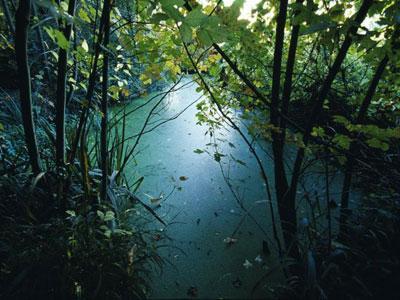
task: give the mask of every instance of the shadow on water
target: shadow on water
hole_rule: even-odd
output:
[[[217,129],[212,137],[207,133],[209,127],[198,125],[196,116],[197,110],[195,104],[188,106],[202,97],[196,90],[197,85],[186,78],[178,90],[168,95],[155,113],[148,125],[148,129],[156,128],[143,135],[135,155],[127,169],[128,177],[133,179],[144,176],[144,180],[137,195],[151,204],[149,196],[165,196],[156,211],[169,225],[165,228],[160,227],[172,240],[164,242],[171,247],[163,247],[160,254],[170,262],[165,265],[162,273],[154,272],[151,298],[187,298],[192,295],[201,298],[236,298],[265,297],[274,284],[283,279],[281,272],[273,272],[261,287],[252,294],[252,289],[259,280],[279,263],[276,246],[273,240],[270,213],[267,207],[265,191],[258,167],[247,146],[233,129],[227,127]],[[128,135],[136,135],[140,131],[147,116],[154,103],[150,103],[127,120],[126,131]],[[324,184],[324,178],[317,172],[306,185],[317,192]],[[274,167],[269,157],[263,154],[265,167],[271,179]],[[144,104],[150,97],[135,100],[128,106],[128,110]],[[340,175],[334,177],[331,188],[339,191]],[[263,248],[263,240],[267,241],[271,254],[267,256]],[[214,142],[217,146],[218,152],[222,154],[220,162],[216,162],[214,154],[216,150]],[[250,212],[252,218],[247,217],[237,200]],[[236,198],[226,183],[228,177]],[[300,214],[307,215],[305,209],[300,209]],[[234,243],[225,243],[234,237]],[[175,119],[165,123],[170,117]]]

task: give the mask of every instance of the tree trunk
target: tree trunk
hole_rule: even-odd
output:
[[[56,99],[56,120],[55,118],[56,126],[56,162],[58,167],[63,167],[65,163],[65,116],[66,94],[66,86],[68,53],[68,49],[64,49],[60,47],[58,57],[59,57],[58,62],[57,86]],[[66,39],[69,43],[72,31],[72,24],[66,24],[63,32]],[[70,0],[68,6],[68,13],[73,17],[75,13],[76,0]]]
[[[32,107],[31,79],[28,61],[27,44],[29,23],[30,19],[31,1],[29,0],[20,1],[16,14],[16,37],[15,41],[16,57],[18,68],[20,97],[21,103],[21,108],[26,145],[27,145],[30,161],[33,173],[36,175],[41,172],[40,158],[38,150],[34,125]]]
[[[275,44],[273,64],[273,71],[271,101],[270,117],[271,123],[274,127],[272,130],[272,146],[274,158],[274,171],[276,196],[281,223],[286,249],[289,250],[291,242],[295,233],[295,228],[293,229],[296,223],[296,214],[289,214],[288,211],[290,208],[286,206],[283,200],[288,187],[283,156],[284,140],[282,140],[283,135],[279,131],[280,120],[278,114],[280,103],[280,83],[282,58],[284,39],[284,33],[286,21],[288,1],[286,0],[281,0],[280,3],[277,19],[275,40]]]
[[[100,139],[101,153],[101,165],[102,173],[101,190],[100,197],[103,202],[107,199],[108,172],[108,161],[107,132],[108,110],[108,88],[109,66],[109,54],[107,48],[109,42],[110,26],[111,0],[106,0],[104,4],[105,15],[106,15],[104,27],[104,43],[103,45],[105,49],[103,53],[103,65],[102,88],[102,92],[101,109],[102,113],[101,126],[101,135]]]
[[[301,25],[297,24],[292,26],[291,36],[287,61],[285,75],[284,85],[282,95],[282,107],[281,111],[283,115],[287,116],[292,90],[292,86],[293,74],[295,62],[298,41],[300,26]],[[280,118],[280,125],[282,132],[282,140],[285,141],[286,131],[285,133],[287,123],[285,118]],[[294,17],[298,15],[301,9],[296,9],[294,13]],[[301,5],[304,0],[296,0],[296,5]]]

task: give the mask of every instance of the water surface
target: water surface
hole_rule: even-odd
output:
[[[196,116],[197,110],[195,105],[188,106],[203,96],[196,91],[197,85],[188,79],[179,84],[181,88],[167,96],[155,111],[145,130],[152,129],[142,137],[128,168],[128,177],[134,180],[141,176],[145,178],[138,192],[138,196],[151,204],[148,196],[165,196],[160,207],[155,210],[169,225],[165,229],[160,223],[159,228],[164,230],[171,240],[164,242],[171,247],[164,247],[160,254],[169,261],[162,273],[154,272],[151,298],[187,298],[192,295],[201,298],[244,298],[265,296],[282,277],[280,272],[272,272],[278,263],[276,246],[273,242],[271,216],[266,201],[265,189],[256,163],[248,148],[237,132],[226,126],[215,131],[212,137],[208,134],[208,127],[198,125]],[[139,133],[151,109],[159,97],[129,117],[127,125],[127,134],[132,135]],[[305,184],[312,190],[323,195],[324,177],[319,174],[317,169],[312,170],[315,174]],[[273,186],[273,166],[270,158],[257,147],[268,175]],[[139,106],[148,101],[149,97],[144,97],[128,105],[128,110]],[[331,189],[338,192],[341,176],[337,175],[332,179]],[[272,273],[263,282],[257,290],[253,291],[254,286],[266,273]],[[219,163],[215,159],[214,154],[216,150],[214,143],[218,145],[218,152],[224,155]],[[266,241],[271,251],[270,255],[263,254],[263,241]],[[238,240],[234,244],[230,245],[223,241],[230,237]],[[225,178],[229,178],[236,196],[231,192]],[[299,208],[301,217],[307,217],[307,213],[303,208]],[[245,212],[238,201],[251,213],[251,219]],[[196,149],[201,149],[204,153],[196,153]],[[234,162],[238,159],[246,165]],[[164,122],[172,117],[176,118],[168,122]],[[333,198],[337,200],[337,195],[333,194]]]

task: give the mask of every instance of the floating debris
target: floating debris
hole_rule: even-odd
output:
[[[256,262],[260,264],[264,261],[263,260],[261,256],[259,255],[254,259],[255,261]]]
[[[161,192],[158,197],[155,197],[148,194],[146,193],[142,193],[149,198],[151,204],[156,205],[154,206],[158,206],[160,205],[162,200],[164,196],[162,192]]]
[[[198,226],[201,220],[199,217],[196,222],[197,224]]]
[[[184,181],[188,180],[189,178],[186,176],[181,176],[180,175],[179,180]]]
[[[224,239],[223,242],[229,245],[232,245],[238,241],[237,239],[229,237],[228,237]]]
[[[245,263],[244,261],[243,266],[247,269],[251,268],[253,265],[249,260],[245,259]]]

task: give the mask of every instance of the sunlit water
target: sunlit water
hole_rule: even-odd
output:
[[[135,152],[134,158],[128,166],[128,178],[132,181],[141,176],[145,178],[137,193],[140,198],[150,204],[149,195],[156,197],[162,194],[164,198],[156,212],[170,225],[166,228],[160,224],[159,229],[164,229],[171,240],[163,243],[170,246],[162,249],[160,254],[169,261],[161,273],[154,271],[151,298],[187,298],[195,295],[200,298],[244,298],[265,296],[282,277],[280,273],[273,271],[278,262],[276,245],[273,241],[271,217],[266,201],[265,188],[261,179],[259,170],[252,154],[237,132],[227,127],[217,130],[212,138],[207,132],[209,127],[197,125],[196,110],[195,105],[187,107],[202,96],[196,90],[197,85],[186,78],[180,85],[180,89],[168,95],[159,107],[146,128],[156,128],[143,135]],[[158,98],[128,118],[126,131],[128,135],[135,135],[140,131],[150,110]],[[307,184],[311,189],[317,191],[323,200],[324,176],[315,172]],[[243,204],[258,224],[251,218],[247,217],[230,190],[221,171],[221,166]],[[271,160],[257,147],[273,187],[273,172]],[[340,190],[340,176],[336,175],[331,183],[332,197],[337,201],[339,196],[334,193]],[[221,157],[221,165],[214,159],[215,147],[207,143],[218,143],[218,151],[226,156]],[[148,101],[149,96],[128,105],[127,111]],[[231,236],[235,230],[237,242],[228,246],[223,240]],[[272,254],[264,256],[262,242],[267,241]],[[266,273],[271,273],[255,291],[252,289]],[[182,112],[186,107],[187,109],[175,119],[157,127],[162,122]],[[195,153],[195,149],[203,149],[203,153]],[[306,217],[307,213],[299,209],[301,215]],[[235,162],[234,159],[243,161],[246,165]],[[117,106],[114,111],[121,109]]]

